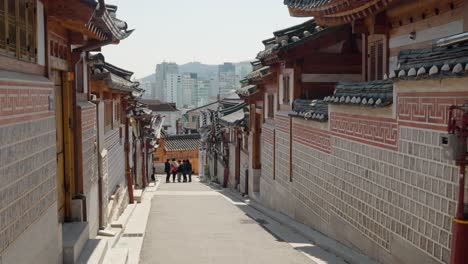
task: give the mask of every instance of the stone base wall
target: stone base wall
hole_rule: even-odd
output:
[[[234,190],[237,188],[235,176],[236,176],[236,145],[233,143],[229,143],[229,158],[230,156],[229,163],[229,179],[228,186],[229,188]]]
[[[57,184],[56,137],[55,116],[53,111],[49,110],[49,96],[53,95],[54,85],[43,77],[14,73],[0,72],[0,220],[0,263],[57,263],[60,250],[58,231]]]
[[[105,136],[105,141],[104,146],[108,153],[108,186],[107,191],[109,198],[117,189],[119,184],[125,181],[125,161],[124,144],[125,132],[123,128],[121,136],[119,129],[115,129],[107,132]]]
[[[249,169],[249,158],[248,153],[247,153],[243,150],[241,150],[240,155],[240,169],[239,167],[240,173],[240,192],[243,193],[248,193],[246,182],[249,179],[245,178],[248,176],[246,174]],[[250,178],[250,173],[249,176]]]
[[[261,199],[264,204],[318,230],[331,237],[359,250],[382,263],[449,263],[451,242],[452,220],[456,210],[458,190],[457,184],[458,170],[453,161],[446,160],[439,144],[440,134],[445,133],[450,105],[463,103],[468,97],[468,93],[462,85],[468,78],[455,78],[441,81],[402,81],[395,84],[395,97],[393,106],[381,109],[345,106],[330,106],[330,120],[326,124],[294,118],[292,128],[293,142],[289,142],[292,149],[292,182],[284,182],[284,167],[289,165],[285,153],[288,143],[277,122],[274,128],[269,124],[263,125],[262,174],[260,182]]]
[[[81,130],[81,156],[82,164],[80,164],[82,173],[83,187],[84,194],[86,197],[86,219],[89,224],[89,234],[90,238],[96,237],[99,227],[99,211],[98,186],[98,179],[99,175],[98,166],[97,135],[97,108],[95,104],[86,101],[78,102],[78,113]]]

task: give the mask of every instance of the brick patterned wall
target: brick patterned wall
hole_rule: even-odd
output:
[[[275,171],[276,179],[282,186],[286,186],[290,181],[290,126],[289,117],[282,116],[277,113],[275,125],[276,131],[276,137],[275,160],[276,158]]]
[[[395,119],[378,117],[374,117],[366,115],[356,115],[332,112],[330,119],[330,129],[334,135],[367,144],[390,149],[396,149],[398,137],[398,127]]]
[[[396,112],[395,118],[357,114],[331,112],[328,131],[326,125],[319,128],[311,121],[293,122],[293,183],[284,182],[284,168],[290,163],[287,158],[288,134],[278,127],[282,120],[275,120],[276,132],[266,123],[262,129],[262,163],[261,191],[262,202],[283,213],[291,203],[280,201],[292,196],[294,209],[289,215],[343,242],[352,244],[383,263],[407,263],[410,255],[419,263],[449,263],[450,254],[452,221],[456,208],[458,170],[452,161],[445,160],[439,142],[439,135],[446,130],[447,112],[449,105],[463,103],[468,97],[468,92],[422,92],[397,92],[397,104],[388,109],[389,116]],[[276,168],[276,180],[273,179],[273,161]],[[407,253],[399,252],[400,248],[406,248]],[[276,135],[276,140],[271,140],[271,135]]]
[[[390,251],[390,235],[399,236],[441,262],[448,263],[450,243],[451,219],[455,212],[457,189],[455,184],[457,169],[441,159],[441,149],[437,145],[439,134],[436,132],[412,128],[401,127],[400,131],[401,135],[399,142],[401,153],[358,143],[336,137],[332,138],[332,151],[330,155],[300,144],[293,151],[293,158],[300,163],[307,164],[304,168],[294,166],[294,194],[304,207],[316,214],[325,223],[330,220],[330,213],[334,213],[384,249]]]
[[[117,185],[118,185],[125,181],[125,160],[124,145],[125,131],[123,131],[121,140],[120,135],[119,129],[115,129],[108,132],[105,136],[105,141],[104,146],[108,152],[108,162],[109,166],[108,175],[108,192],[109,198],[116,189]]]
[[[262,173],[262,179],[265,180],[273,180],[273,156],[274,158],[273,151],[273,142],[274,128],[264,124],[262,127],[262,151],[261,155]]]
[[[246,151],[241,151],[240,154],[240,191],[243,193],[247,193],[248,191],[246,188],[246,170],[248,170],[249,158],[248,153],[244,152]]]
[[[56,143],[55,120],[53,113],[48,110],[49,102],[48,96],[53,94],[53,85],[40,77],[34,77],[33,79],[40,78],[37,82],[25,81],[0,81],[0,255],[29,227],[38,221],[44,214],[57,200],[56,179]],[[31,238],[31,243],[40,244],[40,238]]]
[[[98,156],[96,142],[97,142],[96,109],[95,105],[89,102],[78,102],[78,110],[81,116],[82,146],[82,156],[83,182],[83,186],[85,193],[89,192],[93,184],[97,184],[98,174]]]
[[[445,131],[448,120],[448,110],[451,105],[459,104],[460,105],[465,103],[468,99],[468,92],[464,91],[447,91],[445,92],[403,92],[398,94],[397,105],[397,113],[400,124],[416,127]]]
[[[293,141],[310,147],[321,151],[329,153],[331,150],[331,138],[330,133],[325,131],[296,123],[293,122],[293,126],[292,130],[293,136]]]

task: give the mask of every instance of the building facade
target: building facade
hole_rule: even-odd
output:
[[[159,63],[156,67],[155,80],[155,85],[153,93],[152,92],[153,98],[151,99],[159,99],[165,101],[169,100],[166,98],[167,90],[167,83],[168,77],[172,74],[178,74],[179,72],[178,66],[176,63],[168,62],[164,62],[160,64]]]
[[[306,30],[302,29],[307,23],[274,33],[274,37],[264,41],[265,50],[258,54],[259,63],[270,68],[254,71],[239,91],[250,104],[250,111],[261,117],[260,131],[252,121],[249,128],[250,135],[260,132],[260,157],[261,173],[257,198],[264,204],[364,253],[381,263],[463,263],[459,256],[467,244],[460,236],[460,226],[464,222],[463,197],[458,195],[465,189],[458,176],[459,167],[446,158],[439,140],[447,131],[450,106],[464,104],[466,89],[459,84],[464,81],[466,54],[461,51],[465,48],[466,17],[463,11],[468,6],[466,1],[447,2],[433,1],[377,1],[370,3],[341,4],[337,1],[291,1],[285,2],[293,16],[314,16],[316,25]],[[250,151],[253,160],[254,152]]]

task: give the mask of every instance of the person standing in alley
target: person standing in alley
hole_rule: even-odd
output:
[[[172,160],[171,169],[173,181],[174,184],[176,180],[176,175],[178,171],[179,164],[176,161],[174,157]]]
[[[187,161],[185,160],[183,160],[182,164],[182,168],[183,182],[187,182]]]
[[[166,183],[169,183],[170,181],[171,169],[171,165],[169,161],[169,159],[167,159],[165,163],[165,170],[164,170],[166,174]]]
[[[188,182],[192,182],[192,163],[191,165],[190,160],[187,160],[186,163],[186,168],[188,176]]]
[[[179,161],[178,159],[177,174],[177,179],[180,184],[183,170],[183,164],[180,159]]]

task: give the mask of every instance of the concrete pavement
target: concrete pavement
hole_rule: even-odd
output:
[[[202,264],[219,263],[228,264],[233,263],[303,264],[328,263],[345,264],[343,260],[314,245],[306,238],[267,216],[233,196],[229,196],[227,192],[202,184],[196,180],[191,183],[162,183],[153,197],[140,257],[140,263]]]

